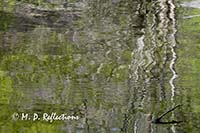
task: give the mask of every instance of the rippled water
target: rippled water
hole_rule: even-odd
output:
[[[140,1],[122,0],[85,0],[31,1],[16,1],[8,0],[0,2],[0,92],[0,132],[5,133],[17,132],[22,133],[33,133],[37,132],[46,133],[76,133],[117,133],[121,132],[128,133],[199,133],[200,117],[199,83],[200,65],[199,55],[200,45],[199,32],[200,28],[199,24],[200,20],[198,16],[200,12],[196,7],[195,1],[182,3],[171,0]],[[51,124],[49,121],[37,120],[20,120],[20,117],[13,119],[13,113],[21,115],[27,113],[32,116],[36,113],[41,115],[45,113],[66,114],[72,116],[78,116],[79,120],[53,121]],[[166,112],[177,105],[182,105],[163,117],[161,121],[168,122],[175,120],[184,122],[174,124],[157,124],[150,122],[165,112]]]

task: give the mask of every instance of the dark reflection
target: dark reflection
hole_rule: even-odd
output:
[[[18,132],[24,131],[25,132],[77,132],[84,133],[97,132],[152,133],[187,132],[183,129],[191,122],[186,120],[188,116],[186,111],[192,112],[192,107],[191,92],[187,90],[182,90],[176,87],[176,82],[179,76],[184,75],[181,71],[177,72],[176,68],[182,68],[179,66],[175,66],[177,63],[177,14],[175,14],[176,6],[173,0],[156,1],[146,0],[83,0],[67,1],[63,0],[55,1],[14,1],[13,4],[10,0],[1,2],[0,17],[0,76],[1,90],[0,100],[1,112],[0,119],[1,131],[9,131],[10,128]],[[79,116],[80,120],[68,121],[57,121],[50,123],[43,121],[14,121],[8,118],[13,112],[17,112],[21,113],[26,112],[41,114],[45,112],[49,113],[54,112],[59,114],[66,113],[69,115]],[[183,108],[178,108],[174,111],[176,104],[183,104]],[[183,120],[182,124],[177,120]],[[166,124],[163,126],[158,124]]]
[[[59,8],[53,9],[45,8],[41,8],[34,5],[28,4],[20,4],[15,6],[15,10],[14,13],[5,11],[4,10],[0,12],[1,16],[3,19],[4,24],[0,27],[2,28],[6,28],[12,30],[22,31],[26,32],[29,30],[33,30],[39,25],[45,26],[46,27],[50,27],[50,28],[59,32],[63,32],[69,29],[73,26],[73,22],[80,18],[80,14],[81,10],[82,9],[76,10],[77,7],[72,7],[72,10],[68,10],[67,8]]]
[[[164,113],[160,116],[159,117],[152,120],[151,122],[155,124],[171,124],[180,123],[183,121],[176,121],[174,120],[166,122],[162,121],[162,118],[167,115],[167,114],[171,112],[177,108],[181,106],[182,105],[176,105],[176,106]]]

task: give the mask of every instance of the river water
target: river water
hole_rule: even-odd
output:
[[[0,104],[0,132],[7,133],[122,133],[198,133],[200,128],[200,93],[199,89],[200,61],[200,40],[199,36],[200,26],[200,11],[196,1],[185,2],[170,0],[94,0],[71,0],[67,1],[63,0],[52,1],[48,0],[28,1],[2,0],[0,4]],[[68,116],[78,116],[79,120],[55,120],[51,122],[43,119],[44,112],[50,114],[55,113],[58,115],[65,114]],[[156,124],[151,122],[165,112],[178,105],[181,105],[162,118],[163,122],[181,121],[180,123]],[[39,115],[41,119],[33,120],[35,114]],[[28,114],[30,119],[21,118],[24,114]]]

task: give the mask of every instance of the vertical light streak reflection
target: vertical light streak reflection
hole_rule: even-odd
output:
[[[166,14],[168,10],[168,8],[166,4],[167,0],[159,0],[158,9],[157,9],[159,13],[158,14],[159,21],[157,29],[159,31],[158,34],[158,38],[156,39],[160,40],[158,41],[157,42],[157,48],[161,48],[163,52],[162,62],[158,60],[157,61],[158,64],[163,65],[159,68],[160,70],[160,86],[159,84],[160,90],[160,101],[162,101],[165,97],[165,87],[161,85],[164,84],[163,81],[163,73],[164,65],[166,64],[167,60],[167,51],[168,45],[166,45],[168,41],[168,39],[167,41],[168,35],[169,19],[168,19]],[[163,42],[161,43],[159,43],[159,41]],[[159,53],[161,54],[162,52],[160,51]]]
[[[168,0],[169,8],[169,17],[171,21],[172,25],[171,23],[172,33],[170,35],[171,45],[170,45],[172,56],[172,58],[169,66],[172,73],[173,74],[170,80],[169,79],[169,83],[171,87],[171,98],[172,106],[175,106],[174,98],[175,94],[175,87],[174,82],[178,75],[177,74],[174,67],[175,63],[175,62],[177,58],[176,51],[175,53],[176,40],[175,36],[177,31],[176,26],[175,11],[175,3],[174,5],[173,0]],[[176,130],[174,125],[172,125],[171,129],[173,133],[176,133]],[[174,114],[172,111],[172,119],[174,119]]]
[[[138,125],[138,119],[136,119],[134,125],[134,133],[137,133],[137,127],[138,129],[137,123]]]

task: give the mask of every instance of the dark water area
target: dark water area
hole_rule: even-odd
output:
[[[2,0],[0,3],[0,133],[121,133],[199,133],[200,125],[200,82],[200,40],[199,36],[200,26],[200,10],[197,1],[151,0],[42,0]],[[61,115],[71,116],[71,119],[59,120],[47,120],[43,117],[45,113]],[[155,123],[155,119],[163,114],[177,105],[179,106],[162,117],[162,122],[172,122],[165,124]],[[37,114],[39,119],[33,119]],[[182,121],[177,123],[173,121]]]

